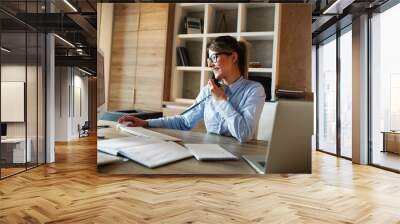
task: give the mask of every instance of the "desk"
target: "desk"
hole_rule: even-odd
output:
[[[25,164],[25,162],[30,162],[31,160],[31,148],[32,142],[30,138],[24,139],[26,138],[8,138],[4,139],[1,139],[1,159],[5,160],[5,162],[3,163],[10,164]],[[26,155],[25,152],[25,141],[26,140],[27,144],[26,151]]]
[[[120,161],[113,163],[98,166],[98,171],[102,173],[113,174],[257,174],[241,157],[241,155],[255,155],[266,154],[267,146],[267,141],[256,141],[256,140],[243,144],[239,143],[236,139],[222,136],[198,132],[176,130],[172,129],[166,129],[154,128],[152,130],[179,138],[183,140],[183,143],[207,143],[218,144],[227,150],[239,157],[239,160],[231,161],[197,161],[194,157],[172,163],[153,169],[145,167],[130,160],[128,161]],[[106,139],[129,136],[131,135],[119,130],[115,127],[117,123],[109,121],[104,121],[98,121],[98,125],[109,125],[109,128],[102,128],[97,130],[98,136],[105,136]],[[102,153],[99,151],[98,156]]]

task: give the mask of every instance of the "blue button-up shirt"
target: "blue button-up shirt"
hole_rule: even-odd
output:
[[[168,128],[184,130],[189,130],[196,126],[199,121],[204,120],[207,132],[227,136],[234,136],[238,141],[243,142],[250,140],[255,136],[258,124],[266,96],[263,86],[257,82],[241,78],[228,86],[224,86],[224,92],[229,100],[216,100],[211,94],[211,89],[207,86],[203,87],[196,99],[196,103],[205,100],[186,113],[182,115],[147,120],[150,127],[159,128]]]

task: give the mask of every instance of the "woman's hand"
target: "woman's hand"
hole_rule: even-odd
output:
[[[227,98],[224,92],[223,88],[218,87],[213,80],[210,79],[208,82],[208,84],[213,95],[217,100],[227,100]]]
[[[136,117],[128,115],[127,115],[120,117],[118,120],[119,123],[128,123],[128,125],[126,126],[133,127],[148,127],[148,122],[146,120],[140,119]]]

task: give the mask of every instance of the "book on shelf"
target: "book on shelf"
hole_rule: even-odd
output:
[[[187,49],[184,47],[177,47],[177,58],[178,66],[190,66],[190,62]]]
[[[202,23],[201,18],[189,17],[185,17],[184,22],[185,30],[187,34],[200,34],[202,31]]]
[[[180,47],[178,47],[177,46],[176,51],[177,59],[176,57],[177,62],[177,66],[184,66],[183,57],[182,53],[181,52]]]

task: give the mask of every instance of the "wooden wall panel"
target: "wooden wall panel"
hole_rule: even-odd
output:
[[[311,56],[312,44],[311,19],[312,13],[310,4],[282,4],[280,8],[278,39],[277,62],[277,75],[276,84],[279,89],[299,90],[309,92],[311,92]]]
[[[140,15],[140,22],[139,29],[143,31],[144,30],[164,30],[167,28],[168,18],[168,4],[162,3],[145,4],[141,4]]]
[[[119,22],[114,22],[114,26],[115,30],[119,31],[123,31],[127,32],[132,31],[136,31],[138,30],[139,22],[139,4],[115,4],[114,9],[114,19],[118,21]]]
[[[111,67],[109,97],[109,110],[112,111],[123,109],[130,109],[134,108],[160,111],[162,107],[164,79],[165,62],[168,16],[168,4],[158,4],[115,4]]]
[[[133,108],[134,98],[134,88],[136,64],[136,53],[139,18],[139,4],[114,4],[114,16],[113,35],[111,55],[111,64],[109,86],[109,94],[108,99],[109,103],[108,110],[113,111],[121,109],[126,109]]]
[[[140,31],[139,35],[138,54],[141,57],[138,57],[136,72],[136,77],[135,104],[136,108],[160,111],[162,106],[163,94],[163,79],[164,75],[165,53],[166,33],[166,29],[162,30],[150,30]]]

